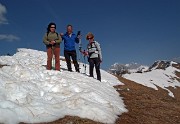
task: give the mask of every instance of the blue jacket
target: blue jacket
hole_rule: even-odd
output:
[[[71,37],[67,34],[69,33],[65,33],[62,37],[62,40],[64,40],[64,50],[71,51],[76,50],[75,45],[75,43],[79,43],[79,39],[77,37],[73,32],[71,36]]]

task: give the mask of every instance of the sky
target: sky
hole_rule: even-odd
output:
[[[51,22],[55,22],[57,25],[57,33],[66,32],[66,26],[71,23],[75,34],[79,29],[82,33],[82,39],[83,49],[86,49],[87,42],[85,37],[88,32],[92,32],[95,36],[95,40],[101,44],[103,60],[101,68],[108,69],[113,64],[117,62],[120,63],[129,63],[134,62],[145,65],[152,65],[157,60],[167,60],[180,57],[180,0],[89,0],[67,0],[0,0],[0,55],[4,55],[8,53],[12,55],[16,53],[17,48],[27,48],[46,51],[45,45],[43,44],[42,39],[46,31],[47,25]],[[61,51],[60,53],[63,57],[63,42],[61,45]]]

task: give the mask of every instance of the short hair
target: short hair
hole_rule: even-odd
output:
[[[72,29],[73,26],[70,24],[68,24],[67,27],[69,27],[69,25]]]
[[[86,36],[86,40],[88,40],[89,36],[90,37],[94,39],[94,37],[93,33],[89,32]]]

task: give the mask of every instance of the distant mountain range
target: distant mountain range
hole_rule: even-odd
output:
[[[133,73],[138,72],[140,73],[148,70],[150,68],[148,66],[142,65],[141,65],[137,63],[123,64],[116,63],[112,65],[111,66],[108,70],[108,72],[116,75],[121,75],[129,73]]]
[[[180,87],[180,63],[179,63],[172,61],[155,61],[153,65],[149,67],[149,69],[144,72],[140,73],[133,73],[121,75],[125,78],[130,80],[148,87],[150,87],[156,90],[158,90],[158,87],[160,87],[168,91],[170,96],[174,97],[174,96],[173,92],[168,88],[170,87],[176,89],[176,87]]]
[[[172,93],[171,90],[168,89],[168,87],[174,87],[172,88],[180,87],[180,63],[172,61],[162,60],[158,60],[160,61],[155,61],[150,67],[142,65],[136,63],[126,64],[120,64],[116,63],[112,65],[108,71],[110,73],[116,75],[121,76],[125,78],[130,80],[148,87],[150,87],[156,90],[158,90],[158,87],[160,87],[168,91],[170,96],[174,97],[173,91]]]
[[[111,66],[108,70],[108,72],[112,74],[119,75],[134,73],[141,73],[146,72],[157,69],[161,69],[165,70],[166,68],[170,66],[173,61],[161,60],[157,60],[159,61],[155,61],[152,65],[153,66],[148,67],[150,66],[143,65],[136,63],[132,62],[134,63],[126,64],[122,64],[116,63],[112,65]],[[172,60],[177,60],[173,62],[175,62],[180,63],[180,62],[178,62],[180,58],[177,58]]]

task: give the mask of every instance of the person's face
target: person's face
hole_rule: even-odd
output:
[[[89,38],[87,38],[89,42],[89,43],[93,42],[94,38],[90,36],[87,37]]]
[[[72,32],[72,27],[70,26],[68,26],[67,29],[68,34],[71,34]]]
[[[55,32],[55,25],[51,25],[50,30],[51,32]]]

